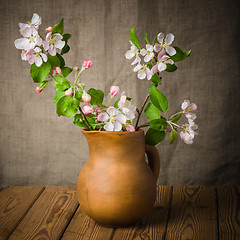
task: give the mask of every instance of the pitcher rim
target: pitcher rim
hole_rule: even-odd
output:
[[[82,129],[80,130],[84,133],[96,133],[107,134],[111,133],[112,134],[134,134],[142,132],[144,132],[144,130],[142,129],[138,129],[138,130],[133,132],[123,131],[102,131],[90,130]]]

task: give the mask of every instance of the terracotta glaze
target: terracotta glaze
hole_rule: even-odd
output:
[[[136,132],[119,132],[97,131],[88,131],[82,130],[88,143],[89,149],[89,157],[88,161],[82,169],[79,176],[77,187],[78,200],[81,206],[88,216],[101,225],[112,227],[117,227],[130,225],[136,222],[145,216],[151,209],[155,201],[156,193],[156,183],[159,173],[160,161],[157,149],[151,146],[145,145],[144,132],[140,130]],[[145,160],[145,152],[148,157],[148,164]]]

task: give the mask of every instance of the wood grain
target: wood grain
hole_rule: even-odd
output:
[[[166,233],[166,229],[169,210],[171,200],[171,196],[172,190],[171,186],[157,186],[157,193],[155,205],[148,215],[143,218],[139,223],[132,227],[117,229],[116,230],[113,237],[113,240],[123,240],[132,239],[136,240],[147,239],[156,240],[163,239]]]
[[[28,213],[12,234],[9,239],[13,240],[28,239],[59,239],[63,233],[66,227],[77,207],[78,206],[76,192],[76,187],[47,187],[29,211]]]
[[[10,187],[6,188],[1,191],[0,192],[0,240],[7,239],[22,219],[28,211],[39,196],[44,189],[44,187],[42,187],[38,186],[38,187],[29,186],[27,187]]]
[[[171,207],[169,219],[167,229],[166,239],[171,240],[183,239],[209,240],[213,240],[218,239],[217,220],[216,195],[215,186],[174,186],[173,191]]]
[[[70,240],[68,239],[75,240],[87,239],[96,240],[106,240],[111,239],[112,234],[114,229],[110,228],[106,228],[99,225],[89,217],[84,212],[81,207],[79,207],[69,225],[64,234],[62,238],[62,240]]]
[[[224,240],[235,240],[240,239],[240,186],[219,186],[217,187],[218,199],[218,206],[219,228],[219,239]]]

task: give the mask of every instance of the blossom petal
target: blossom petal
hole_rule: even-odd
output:
[[[152,59],[150,55],[151,54],[147,54],[144,58],[145,63],[146,62],[148,62]]]
[[[59,40],[55,42],[54,46],[59,49],[62,49],[64,47],[65,43],[64,41]]]
[[[113,131],[114,127],[113,123],[109,122],[108,122],[104,125],[104,129],[107,131]]]
[[[133,70],[134,72],[138,72],[142,67],[142,65],[140,63],[136,65]]]
[[[140,50],[140,54],[143,56],[145,56],[147,54],[147,50],[143,48],[143,49]]]
[[[111,116],[109,117],[116,116],[119,112],[116,108],[112,107],[109,107],[107,110],[107,113]]]
[[[101,122],[104,122],[108,120],[109,118],[109,117],[107,113],[103,112],[104,113],[100,113],[98,116],[97,120]]]
[[[21,39],[16,39],[14,42],[14,44],[17,49],[25,49],[23,47],[26,43],[27,45],[29,41],[25,38],[19,38]]]
[[[161,44],[163,44],[164,34],[163,33],[159,33],[157,37],[158,42]]]
[[[146,47],[147,51],[152,52],[153,50],[153,46],[149,44],[146,44]]]
[[[195,103],[191,103],[188,107],[191,111],[195,111],[197,109],[197,105]]]
[[[115,117],[116,121],[117,121],[122,124],[125,124],[126,122],[126,118],[123,114],[119,114]]]
[[[51,56],[55,56],[56,54],[56,48],[54,47],[49,49],[48,50],[48,51]]]
[[[167,47],[166,48],[166,52],[171,56],[175,55],[176,53],[176,51],[173,47],[169,46]]]
[[[158,72],[158,64],[157,64],[153,66],[151,70],[152,74],[153,75]]]
[[[152,73],[150,69],[148,68],[146,68],[146,73],[148,81],[149,80],[152,78]]]
[[[159,43],[155,43],[154,47],[154,51],[157,52],[159,52],[161,49],[161,45]]]
[[[167,34],[165,40],[166,45],[171,45],[174,40],[174,36],[171,32],[170,34]]]
[[[131,65],[135,65],[136,63],[140,63],[141,61],[141,59],[137,53],[135,60],[131,63]]]
[[[44,62],[47,62],[47,55],[43,53],[40,54],[43,59]]]
[[[36,58],[35,63],[37,67],[40,67],[41,66],[43,62],[41,57],[40,56]]]
[[[159,62],[162,61],[163,56],[165,56],[165,50],[163,49],[158,53],[158,57],[157,57]]]
[[[126,60],[127,59],[131,59],[132,58],[136,55],[133,51],[129,50],[125,53]]]
[[[167,67],[165,63],[161,63],[161,61],[158,65],[158,71],[160,72],[164,71]]]
[[[122,127],[122,124],[116,121],[112,123],[114,127],[113,130],[114,131],[121,131]]]
[[[190,112],[186,112],[188,113],[185,113],[185,115],[188,119],[193,120],[197,119],[196,118],[196,114]]]
[[[138,71],[137,77],[140,79],[141,79],[141,80],[146,78],[146,74],[144,70],[145,69],[142,69]]]
[[[122,95],[118,103],[118,107],[121,108],[122,108],[126,101],[126,97],[127,99],[126,95]]]
[[[190,105],[190,101],[188,100],[184,100],[184,101],[181,105],[181,109],[184,110]]]

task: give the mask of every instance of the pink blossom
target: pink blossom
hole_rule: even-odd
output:
[[[32,65],[34,62],[38,68],[39,67],[42,65],[43,61],[45,62],[47,61],[47,57],[46,54],[43,53],[41,48],[37,47],[33,48],[35,49],[30,49],[26,54],[27,59],[29,63],[30,64]]]
[[[93,111],[92,107],[88,105],[85,105],[82,110],[85,115],[88,115],[92,113]]]
[[[183,141],[187,144],[192,144],[193,142],[193,138],[194,140],[195,135],[197,135],[197,132],[195,131],[198,127],[197,124],[195,124],[192,120],[188,120],[189,123],[184,125],[185,129],[180,132],[180,136]]]
[[[132,125],[126,124],[126,131],[130,132],[134,132],[135,130],[135,129]]]
[[[38,14],[34,13],[32,18],[31,21],[30,21],[26,23],[20,23],[18,24],[20,29],[20,33],[22,34],[22,31],[27,28],[36,28],[34,29],[38,30],[39,26],[41,23],[41,18]]]
[[[38,85],[35,89],[36,93],[39,93],[43,91],[41,90],[39,90],[39,86]]]
[[[68,97],[72,96],[72,89],[71,88],[67,90],[66,90],[64,94],[65,94],[66,97]]]
[[[174,35],[171,33],[166,35],[165,40],[164,39],[164,35],[163,33],[159,33],[157,37],[157,39],[159,43],[156,43],[154,46],[154,51],[156,52],[160,52],[158,51],[164,50],[165,53],[165,51],[171,56],[172,56],[176,54],[176,50],[172,47],[170,46],[174,40]]]
[[[140,50],[140,54],[143,56],[145,56],[144,59],[145,62],[148,62],[154,58],[153,46],[149,44],[146,44],[146,49],[144,48]]]
[[[188,100],[184,100],[184,101],[181,105],[181,107],[184,112],[186,117],[191,120],[195,120],[196,119],[196,115],[190,111],[195,111],[197,109],[197,105],[194,103],[190,103],[190,101]]]
[[[83,102],[88,103],[91,101],[91,96],[85,91],[83,91],[83,93],[82,98]]]
[[[51,32],[52,28],[50,25],[49,27],[45,29],[47,32]]]
[[[110,92],[112,96],[116,96],[119,92],[119,90],[120,90],[118,86],[113,86],[110,88]]]
[[[56,74],[61,74],[61,68],[60,67],[57,67],[55,68]]]
[[[92,66],[93,62],[89,60],[84,60],[83,65],[83,67],[88,69],[89,68]]]
[[[50,32],[46,34],[46,39],[47,40],[43,41],[43,46],[44,50],[49,52],[50,55],[55,56],[56,54],[56,49],[60,49],[60,50],[64,47],[65,43],[65,42],[61,40],[63,38],[61,34],[57,33],[52,34],[52,32]]]

